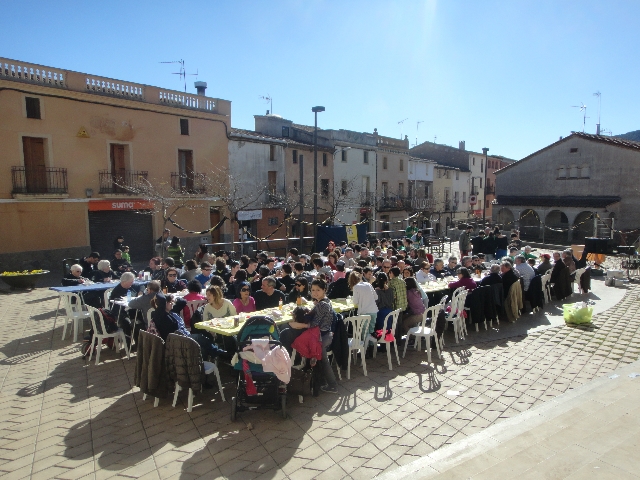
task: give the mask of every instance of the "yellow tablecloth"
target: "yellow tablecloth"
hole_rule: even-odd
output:
[[[247,315],[254,316],[270,316],[278,326],[292,321],[291,313],[296,305],[292,304],[283,305],[282,311],[277,308],[267,309],[254,312]],[[205,330],[209,332],[227,336],[234,336],[238,334],[243,325],[242,323],[236,327],[226,328],[220,325],[220,319],[205,321],[193,324],[193,328]],[[338,300],[331,300],[333,309],[338,313],[343,313],[351,310],[355,307],[347,305],[346,301]],[[312,308],[313,304],[309,303],[309,308]],[[234,317],[227,317],[230,319]]]

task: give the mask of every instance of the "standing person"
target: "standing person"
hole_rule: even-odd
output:
[[[509,240],[507,236],[496,227],[494,233],[496,244],[496,258],[501,259],[506,256],[507,256],[508,252],[508,242]]]
[[[182,268],[184,261],[184,251],[180,245],[180,240],[178,236],[173,236],[171,240],[170,244],[167,250],[167,256],[173,258],[176,267]]]
[[[477,236],[473,237],[470,241],[472,245],[473,253],[477,255],[479,253],[484,253],[482,247],[483,242],[485,237],[485,235],[484,231],[480,230]]]
[[[130,249],[128,245],[127,247],[126,245],[122,247],[122,258],[129,264],[131,264],[131,260],[130,253],[129,254]]]
[[[488,236],[483,239],[482,246],[482,253],[484,253],[487,261],[491,261],[495,256],[497,247],[496,242],[495,236],[493,231],[490,231]]]
[[[459,240],[459,248],[461,256],[467,256],[472,249],[472,245],[471,241],[473,229],[473,226],[467,225],[465,231],[460,235]]]
[[[170,233],[170,229],[164,229],[162,235],[156,240],[155,245],[155,249],[158,257],[164,258],[168,247],[170,246],[171,240],[169,239]]]
[[[113,243],[114,247],[114,250],[123,250],[124,244],[124,238],[122,235],[118,235],[114,241]]]
[[[417,226],[417,221],[413,221],[405,230],[405,236],[410,238],[414,235],[418,233],[419,230]]]
[[[368,325],[368,332],[363,332],[364,338],[374,332],[374,331],[377,320],[378,308],[376,303],[378,296],[375,290],[371,284],[363,278],[359,272],[351,271],[349,278],[349,282],[352,286],[353,294],[353,303],[358,309],[358,315],[366,315],[370,317],[370,321]]]

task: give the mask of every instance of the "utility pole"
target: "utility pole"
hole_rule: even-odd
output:
[[[486,195],[484,192],[486,192],[486,183],[488,164],[488,154],[489,148],[484,148],[482,149],[485,156],[484,169],[484,184],[483,189],[484,187],[483,197],[483,223],[486,228]]]
[[[318,206],[317,183],[318,183],[317,160],[317,116],[318,112],[322,112],[325,111],[325,107],[321,106],[312,107],[312,112],[314,112],[315,121],[314,128],[314,135],[313,139],[314,145],[314,189],[313,193],[314,199],[313,209],[314,207],[313,216],[313,252],[317,252],[317,225],[318,221],[317,216]]]

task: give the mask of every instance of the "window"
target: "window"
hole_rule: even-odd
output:
[[[564,166],[560,166],[558,169],[558,178],[566,178],[566,169]]]
[[[275,161],[276,159],[276,146],[274,145],[270,145],[270,161]]]
[[[298,163],[297,150],[293,150],[292,153],[293,164],[297,164]]]
[[[179,188],[182,190],[193,191],[194,185],[194,172],[193,151],[189,150],[178,150],[178,174]],[[121,147],[124,153],[124,145],[120,145],[112,144],[112,171],[124,171],[124,163],[122,167],[118,166],[124,160],[120,160],[120,156],[125,154],[119,151]]]
[[[298,192],[298,181],[294,180],[293,183],[293,190],[294,192]]]
[[[578,148],[570,148],[570,153],[576,153],[578,152]]]
[[[481,160],[481,169],[480,169],[482,173],[484,170],[484,160]]]
[[[346,180],[342,180],[341,183],[341,194],[343,195],[347,195],[348,187],[348,183]]]
[[[438,178],[442,178],[442,170],[439,169],[438,168],[437,173]]]
[[[322,198],[327,199],[329,196],[329,180],[327,179],[321,179],[321,194]]]
[[[450,173],[450,172],[448,169],[446,172],[446,178],[449,179],[451,178]]]
[[[289,137],[289,127],[283,126],[282,129],[282,137]]]
[[[27,118],[36,119],[41,119],[40,102],[40,98],[29,97],[25,97],[26,110],[26,114]]]
[[[578,168],[576,165],[572,165],[570,168],[569,173],[569,177],[572,178],[576,178],[579,176],[578,173]]]
[[[463,204],[466,203],[467,199],[466,201],[466,191],[463,191],[462,196],[462,202]]]
[[[398,195],[399,197],[403,197],[404,195],[404,185],[403,183],[399,183],[398,188]]]
[[[456,180],[459,180],[459,171],[456,171]]]
[[[269,217],[268,220],[268,225],[271,226],[275,226],[279,224],[278,217]]]
[[[472,157],[472,165],[475,166],[475,157]]]
[[[456,203],[456,205],[459,201],[459,193],[460,192],[456,191],[454,193],[454,203]]]
[[[399,169],[400,171],[404,171],[404,160],[402,159],[400,159],[400,165],[399,163],[400,168]]]
[[[344,149],[342,149],[341,154],[341,161],[343,162],[347,162],[347,151]]]
[[[301,153],[298,157],[300,163],[304,162],[303,161],[303,156]]]
[[[590,167],[587,165],[583,166],[582,165],[580,177],[583,178],[589,178],[590,176]]]
[[[275,171],[268,171],[268,190],[270,194],[275,194],[276,192],[277,176],[277,172]]]
[[[413,183],[411,182],[408,183],[408,196],[409,198],[413,198],[414,194],[414,190],[415,180]]]
[[[322,156],[322,165],[326,167],[327,165],[327,153],[323,153]]]
[[[388,164],[387,157],[383,157],[383,163],[382,167],[385,171],[388,168]]]
[[[189,120],[187,119],[180,119],[180,131],[181,135],[189,135]]]
[[[364,153],[364,164],[368,164],[369,162],[369,152],[367,151],[362,152]]]
[[[388,196],[388,183],[386,182],[382,182],[382,197],[385,198]]]
[[[481,190],[483,187],[482,182],[483,184],[483,180],[481,177],[479,180],[479,186]]]

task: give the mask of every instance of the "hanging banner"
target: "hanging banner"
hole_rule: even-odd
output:
[[[247,211],[238,211],[237,213],[237,217],[238,221],[243,221],[258,220],[262,219],[262,210],[249,210]]]
[[[347,243],[356,242],[357,244],[358,240],[358,234],[357,229],[355,225],[349,225],[345,226],[346,229]]]

